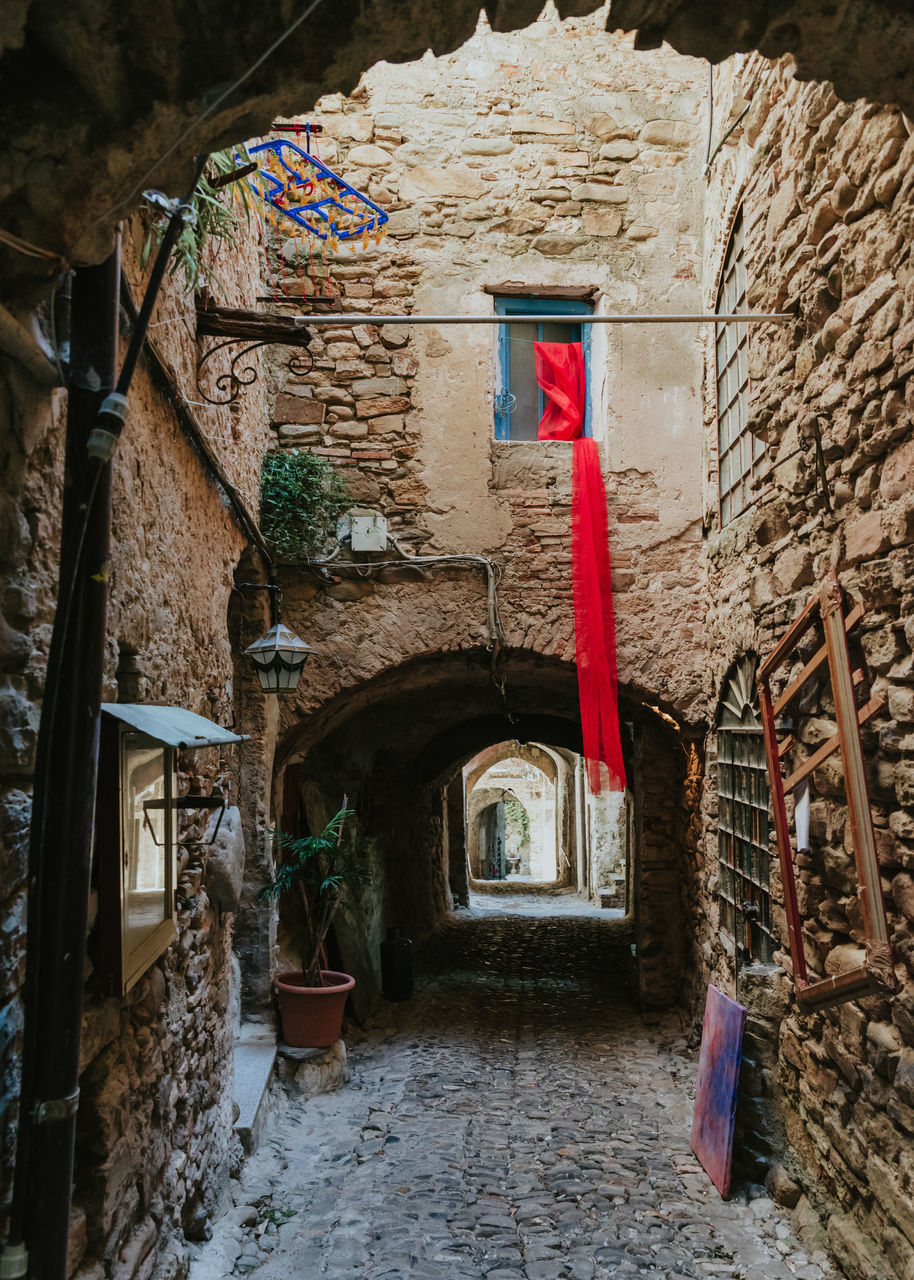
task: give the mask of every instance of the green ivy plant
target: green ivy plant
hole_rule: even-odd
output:
[[[525,806],[515,797],[509,797],[504,800],[504,810],[506,818],[513,821],[518,825],[520,833],[520,847],[530,844],[531,832],[529,815]]]
[[[344,836],[344,826],[355,811],[342,808],[316,836],[295,837],[280,831],[272,832],[282,856],[273,881],[259,891],[258,898],[292,899],[298,946],[305,986],[316,987],[324,985],[321,969],[321,952],[331,924],[347,888],[366,883],[368,874],[363,858],[353,842]]]
[[[351,503],[344,481],[326,457],[305,450],[283,449],[268,453],[264,459],[261,475],[260,520],[264,536],[281,559],[295,561],[305,560],[319,554],[339,519],[348,509]]]
[[[196,187],[192,202],[196,217],[193,223],[185,225],[172,253],[170,271],[172,277],[183,271],[186,292],[192,293],[203,283],[218,283],[218,276],[204,259],[203,249],[208,243],[221,242],[232,248],[237,247],[242,222],[250,224],[249,191],[244,179],[221,190],[212,185],[214,178],[234,171],[239,158],[243,165],[251,160],[243,144],[210,155],[206,168]],[[154,249],[160,244],[169,220],[165,214],[157,216],[147,236],[141,255],[141,266],[144,270]],[[237,209],[233,194],[236,190],[240,198],[241,212]]]

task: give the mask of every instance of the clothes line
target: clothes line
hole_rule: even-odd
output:
[[[717,324],[773,322],[785,322],[796,318],[789,314],[777,313],[700,314],[696,315],[680,314],[606,315],[568,314],[552,315],[547,313],[514,315],[393,315],[342,313],[323,314],[299,315],[288,318],[310,326],[339,326],[368,324],[379,325],[402,325],[513,324],[567,324],[571,325],[608,324]]]

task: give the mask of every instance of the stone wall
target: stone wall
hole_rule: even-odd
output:
[[[849,602],[863,602],[868,610],[851,655],[865,675],[859,698],[883,693],[889,705],[863,733],[869,787],[900,992],[890,999],[869,998],[815,1014],[802,1013],[793,998],[767,1022],[768,1050],[776,1037],[777,1065],[756,1079],[762,1098],[779,1113],[787,1141],[786,1165],[803,1190],[796,1219],[811,1241],[821,1240],[813,1208],[823,1215],[832,1249],[851,1278],[909,1274],[914,1232],[914,1170],[910,1158],[914,1119],[914,947],[912,943],[912,740],[908,726],[914,716],[910,582],[914,533],[909,476],[913,453],[910,374],[914,366],[914,286],[910,259],[914,146],[909,123],[896,109],[839,102],[828,85],[800,85],[787,67],[754,57],[734,60],[714,75],[720,131],[751,101],[743,123],[720,153],[711,176],[705,254],[705,305],[712,308],[728,227],[738,203],[743,203],[749,300],[754,310],[788,312],[787,324],[752,328],[750,425],[767,443],[752,508],[722,530],[717,527],[714,465],[713,364],[707,361],[708,450],[709,697],[720,690],[729,665],[742,652],[766,653],[829,570],[836,569]],[[863,936],[840,768],[833,761],[814,775],[811,856],[797,859],[806,959],[814,976],[851,966]],[[721,948],[716,911],[716,810],[711,741],[702,904],[707,912],[703,973],[732,991],[732,969]],[[795,712],[801,755],[833,732],[833,707],[827,687],[814,681]],[[782,949],[775,959],[790,969],[777,875],[775,925]],[[827,495],[815,462],[818,430],[825,464]]]
[[[545,18],[521,34],[501,37],[483,29],[456,54],[403,67],[376,66],[353,97],[323,99],[311,117],[326,130],[316,147],[342,174],[391,211],[390,238],[367,252],[331,255],[330,279],[345,312],[493,314],[490,290],[506,282],[537,288],[576,286],[597,290],[599,312],[685,311],[698,306],[699,132],[695,120],[705,81],[696,64],[662,53],[633,57],[626,39],[600,35],[598,19],[559,23]],[[356,502],[383,512],[406,550],[427,553],[480,552],[495,556],[502,567],[502,614],[510,647],[567,655],[573,651],[570,594],[570,449],[566,444],[493,441],[496,330],[489,326],[436,329],[366,325],[319,332],[311,346],[316,368],[300,379],[279,368],[273,414],[278,446],[306,447],[329,458],[345,474]],[[698,719],[701,713],[698,649],[701,544],[696,390],[700,368],[698,335],[691,329],[594,326],[592,363],[593,426],[607,477],[622,684]],[[365,594],[350,609],[333,609],[337,670],[350,671],[347,633],[364,631]],[[317,665],[308,691],[312,706],[338,682]],[[320,596],[308,599],[308,626],[321,628]],[[428,608],[428,590],[422,585],[410,610]],[[303,285],[286,269],[292,299]],[[402,618],[405,601],[389,602]]]
[[[399,809],[427,804],[414,778],[436,737],[460,744],[437,762],[436,787],[477,750],[515,735],[514,716],[558,715],[573,739],[528,738],[579,751],[571,588],[571,451],[567,444],[494,440],[497,330],[492,326],[411,328],[372,324],[315,330],[312,371],[301,374],[282,356],[272,370],[274,446],[309,449],[333,461],[361,509],[381,511],[405,555],[483,554],[496,564],[504,644],[494,671],[480,568],[384,569],[365,578],[349,567],[348,552],[323,569],[282,568],[286,619],[315,649],[297,694],[282,704],[273,769],[276,813],[284,765],[297,764],[372,816],[365,838],[377,840],[398,879],[380,885],[364,934],[411,916],[427,928],[448,898],[442,871],[448,846],[435,807],[424,829]],[[322,124],[315,148],[337,171],[390,211],[390,236],[377,248],[329,254],[329,284],[346,313],[492,315],[497,287],[594,290],[598,313],[698,311],[703,143],[697,121],[707,81],[703,67],[665,52],[634,56],[629,39],[601,34],[599,17],[560,23],[547,14],[523,33],[499,36],[485,26],[457,54],[401,67],[378,64],[350,98],[325,97],[307,118]],[[595,325],[592,336],[592,420],[607,483],[621,687],[636,709],[642,700],[672,710],[685,723],[703,722],[700,339],[696,328]],[[312,289],[293,242],[272,240],[270,270],[279,307],[296,311]],[[670,893],[680,909],[679,865],[668,847],[674,870]],[[678,989],[679,976],[670,968],[659,1001]],[[252,929],[265,942],[269,929],[251,913]],[[395,851],[390,831],[405,831]]]
[[[231,1160],[232,1084],[230,997],[231,914],[227,899],[214,888],[207,849],[192,845],[180,850],[178,932],[173,944],[124,999],[109,997],[92,966],[94,933],[85,995],[81,1089],[71,1261],[86,1277],[170,1275],[183,1266],[182,1233],[199,1238]],[[234,572],[247,542],[222,493],[184,432],[172,405],[141,358],[130,396],[131,415],[115,460],[105,690],[106,701],[159,702],[185,707],[234,728],[232,656],[226,622]],[[5,478],[0,565],[2,611],[0,805],[3,811],[0,892],[3,914],[3,1195],[5,1204],[14,1152],[25,948],[23,909],[31,780],[44,672],[55,607],[65,408],[64,391],[43,392],[5,358],[0,369],[0,436]],[[179,276],[165,284],[149,333],[231,481],[255,512],[266,426],[258,390],[237,410],[207,408],[194,382],[196,350],[193,303]],[[181,790],[206,794],[217,780],[232,787],[229,804],[237,805],[238,747],[181,757]],[[227,303],[253,305],[258,284],[253,245],[242,244],[230,252],[223,248],[214,262],[220,294]],[[149,224],[141,216],[125,226],[124,272],[137,299],[146,283],[137,261]]]

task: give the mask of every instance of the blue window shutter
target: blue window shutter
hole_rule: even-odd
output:
[[[525,315],[591,315],[594,308],[585,301],[536,297],[495,296],[495,313],[507,317]],[[510,341],[507,324],[498,326],[498,338],[495,419],[495,439],[509,441],[512,437],[509,405],[512,394],[510,382]],[[591,325],[580,325],[580,336],[585,365],[586,403],[583,435],[592,436],[591,378]],[[542,325],[530,325],[530,340],[542,340]],[[543,410],[543,397],[540,391],[538,397],[541,414]]]

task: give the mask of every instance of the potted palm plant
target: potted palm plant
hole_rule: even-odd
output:
[[[327,1047],[339,1039],[346,999],[356,980],[349,975],[322,968],[321,961],[327,935],[347,887],[366,881],[363,865],[351,841],[344,838],[344,826],[354,812],[343,807],[317,835],[297,837],[278,831],[273,833],[282,856],[273,881],[261,889],[258,898],[273,898],[290,901],[289,923],[295,934],[302,970],[277,974],[274,983],[279,1002],[283,1040],[294,1047]]]

